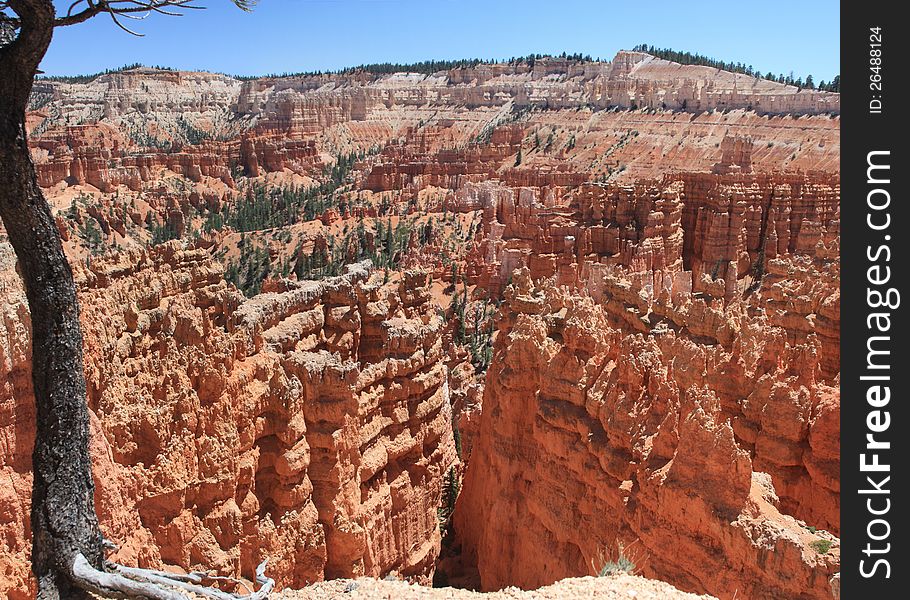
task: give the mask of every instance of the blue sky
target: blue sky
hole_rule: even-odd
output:
[[[427,59],[466,58],[505,58],[533,53],[579,52],[610,59],[618,49],[644,43],[701,53],[721,59],[752,65],[762,72],[812,74],[816,82],[829,79],[839,72],[839,3],[834,1],[769,0],[759,3],[689,0],[614,1],[578,0],[261,0],[254,13],[243,13],[227,0],[197,0],[209,9],[177,18],[154,15],[143,22],[128,22],[147,36],[138,39],[116,28],[104,14],[86,23],[58,29],[42,67],[49,74],[85,74],[136,62],[245,75],[335,69],[371,62],[413,62]],[[64,10],[71,0],[55,2]]]

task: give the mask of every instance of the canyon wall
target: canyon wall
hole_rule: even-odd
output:
[[[419,73],[372,74],[364,71],[240,80],[221,75],[137,68],[78,83],[38,80],[28,118],[32,155],[77,277],[82,305],[99,513],[105,533],[122,546],[115,557],[130,564],[209,568],[247,576],[264,555],[281,586],[299,587],[319,579],[394,575],[427,584],[436,570],[453,582],[492,590],[513,585],[528,588],[595,572],[623,552],[645,576],[720,598],[829,598],[836,593],[839,558],[839,97],[704,67],[669,63],[641,53],[620,52],[612,62],[548,59]],[[28,508],[32,422],[28,313],[10,250],[0,244],[0,474],[11,483],[0,492],[0,592],[21,599],[28,593]],[[374,258],[376,273],[359,260]]]
[[[683,590],[711,593],[720,597],[831,598],[829,580],[839,569],[837,554],[820,553],[811,543],[836,538],[788,515],[763,465],[770,463],[761,446],[800,469],[805,462],[823,471],[825,484],[837,473],[837,390],[814,382],[818,348],[809,344],[789,347],[780,335],[773,346],[760,322],[746,325],[732,349],[699,345],[681,333],[626,335],[591,297],[574,295],[547,284],[535,287],[524,269],[509,290],[493,361],[487,376],[480,427],[456,510],[455,530],[464,554],[477,565],[482,589],[493,590],[510,584],[530,589],[570,576],[594,572],[607,560],[616,560],[620,543],[644,575],[667,580]],[[736,433],[749,426],[758,440],[754,449]],[[816,482],[803,484],[823,497],[831,493]],[[735,406],[726,402],[731,394],[744,394]]]
[[[640,181],[633,185],[584,184],[562,203],[531,188],[515,192],[489,184],[465,189],[484,203],[483,235],[470,276],[489,290],[505,289],[493,360],[486,377],[482,415],[454,520],[465,561],[475,566],[483,590],[514,584],[527,589],[591,571],[626,547],[646,575],[664,579],[685,590],[710,593],[720,597],[831,598],[831,578],[838,572],[839,479],[839,183],[830,175],[759,175],[738,173],[670,173],[658,182]]]
[[[398,177],[424,172],[427,183],[444,177],[490,174],[489,165],[471,166],[476,162],[459,155],[456,147],[470,140],[489,139],[490,129],[539,110],[561,116],[576,135],[587,137],[591,132],[634,129],[644,133],[651,121],[663,137],[702,114],[745,112],[759,129],[778,119],[815,119],[820,123],[839,112],[839,94],[808,90],[711,68],[671,63],[642,53],[620,52],[612,62],[583,62],[545,58],[534,63],[479,65],[424,75],[409,73],[377,75],[357,71],[334,74],[260,78],[243,82],[225,75],[138,68],[102,75],[85,82],[38,80],[32,96],[28,124],[41,186],[89,183],[107,192],[122,183],[135,190],[156,166],[166,168],[195,180],[204,175],[231,183],[239,168],[248,175],[289,170],[302,175],[315,173],[322,164],[319,153],[363,150],[395,140],[408,129],[423,130],[429,125],[455,131],[437,141],[455,154],[421,166],[422,158],[412,156],[410,170],[400,163],[395,174],[382,167],[371,176],[370,189],[390,189]],[[612,156],[618,165],[632,162],[638,152],[621,150],[629,141],[618,135],[608,144],[594,148],[579,143],[579,153],[588,161]],[[812,138],[798,138],[798,146],[770,152],[781,161],[792,151],[797,162],[806,162],[805,153],[827,153],[811,146]],[[715,126],[740,129],[742,120],[708,116]],[[599,114],[595,123],[573,126],[578,112]],[[558,146],[571,152],[577,143],[565,137]],[[668,141],[663,155],[684,151]],[[481,162],[496,158],[494,143]],[[434,171],[433,162],[450,165]]]
[[[318,282],[274,282],[270,290],[248,301],[223,281],[222,271],[203,250],[182,250],[175,241],[146,252],[123,253],[76,270],[83,313],[89,405],[91,410],[97,507],[105,535],[121,545],[114,557],[128,564],[212,568],[224,574],[251,576],[256,564],[270,556],[269,573],[283,586],[299,587],[326,577],[381,576],[392,571],[419,581],[430,580],[440,542],[437,514],[443,474],[456,459],[441,338],[442,321],[428,303],[425,274],[410,272],[402,285],[383,285],[366,263],[352,265],[343,276]],[[4,384],[0,401],[0,437],[4,442],[0,465],[6,485],[0,495],[3,534],[0,568],[0,593],[11,598],[29,597],[28,506],[34,411],[31,395],[27,309],[14,272],[5,268],[3,282],[4,314],[0,360]],[[4,266],[11,267],[8,249]]]

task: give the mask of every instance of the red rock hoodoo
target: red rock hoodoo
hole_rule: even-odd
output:
[[[636,544],[647,575],[669,580],[680,588],[727,597],[830,597],[829,579],[836,573],[838,562],[811,549],[820,529],[839,532],[837,396],[839,323],[839,185],[836,177],[809,175],[794,177],[687,173],[629,186],[582,185],[570,202],[549,207],[530,190],[485,190],[483,267],[474,273],[482,285],[498,287],[510,276],[494,356],[487,377],[479,432],[456,513],[455,530],[476,567],[484,590],[512,584],[530,588],[581,572],[607,548]]]
[[[317,282],[302,282],[247,300],[224,283],[221,271],[202,250],[184,251],[173,243],[146,252],[121,254],[78,272],[85,330],[86,368],[93,427],[98,506],[105,535],[122,543],[116,558],[144,565],[202,566],[249,577],[262,557],[270,555],[270,573],[284,586],[298,587],[325,577],[378,576],[391,570],[425,581],[431,576],[440,541],[437,518],[442,474],[455,459],[445,367],[440,360],[442,320],[427,304],[426,275],[414,272],[399,287],[381,283],[365,264],[352,265],[344,276]],[[12,483],[0,499],[4,515],[4,585],[13,598],[27,597],[27,526],[32,407],[27,327],[13,320],[27,315],[21,292],[7,285],[7,298],[21,301],[7,306],[4,345],[3,439],[8,440],[2,466]]]
[[[621,52],[610,62],[556,58],[468,66],[431,73],[374,73],[363,71],[240,80],[222,75],[136,68],[77,83],[37,79],[27,120],[34,163],[77,277],[81,302],[99,515],[122,563],[180,569],[203,568],[246,578],[265,555],[280,588],[364,575],[499,589],[507,586],[599,589],[598,581],[557,582],[594,574],[623,549],[640,575],[717,598],[829,599],[837,595],[839,563],[839,158],[839,96],[700,66],[674,64],[640,52]],[[0,479],[0,596],[21,600],[30,594],[28,513],[33,422],[28,311],[11,248],[0,239]]]

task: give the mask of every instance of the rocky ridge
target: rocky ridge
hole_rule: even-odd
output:
[[[430,580],[440,539],[437,517],[442,475],[455,459],[445,368],[441,361],[440,317],[426,305],[425,276],[414,272],[401,287],[380,284],[365,263],[350,267],[346,275],[321,282],[284,283],[248,301],[224,283],[221,272],[204,251],[182,250],[173,242],[143,253],[125,253],[77,270],[85,331],[86,365],[99,512],[105,534],[122,545],[115,558],[132,564],[214,568],[222,573],[249,576],[262,557],[270,556],[270,574],[284,586],[299,587],[325,577],[378,576],[393,570],[421,582]],[[14,599],[28,597],[27,526],[32,409],[26,309],[22,292],[5,283],[3,362],[3,473],[13,483],[0,498],[4,527],[3,593]]]
[[[489,183],[461,188],[483,206],[482,227],[467,274],[482,288],[505,291],[492,362],[486,376],[482,410],[454,526],[468,563],[476,565],[481,589],[492,590],[511,584],[530,589],[578,573],[606,548],[635,547],[644,574],[670,581],[679,588],[720,597],[828,598],[833,593],[829,581],[838,571],[839,493],[838,395],[839,349],[839,182],[826,174],[768,175],[748,174],[748,157],[740,153],[737,164],[718,164],[717,173],[669,173],[658,182],[640,181],[633,185],[584,184],[564,199],[529,188],[514,190]]]
[[[135,188],[152,166],[166,166],[195,179],[201,174],[229,181],[238,165],[249,175],[289,169],[303,173],[319,163],[308,138],[326,137],[334,146],[368,147],[380,140],[393,138],[394,122],[420,127],[433,121],[456,129],[458,137],[484,135],[483,128],[508,118],[508,112],[542,109],[568,115],[577,110],[632,109],[648,114],[657,111],[686,117],[640,118],[683,125],[691,116],[716,111],[748,111],[757,115],[814,115],[839,113],[839,96],[703,67],[678,65],[642,53],[620,52],[611,63],[576,62],[556,59],[542,60],[532,65],[481,65],[428,75],[404,74],[373,76],[365,72],[259,79],[243,82],[224,75],[139,68],[103,75],[84,84],[39,80],[33,93],[29,122],[32,139],[36,140],[39,179],[46,188],[63,181],[109,185],[123,183]],[[117,144],[84,143],[87,136],[95,140],[107,137],[92,130],[95,123],[108,123],[122,135]],[[172,151],[201,143],[204,147],[184,153]],[[757,118],[757,125],[774,117]]]
[[[576,295],[546,283],[534,285],[525,267],[514,274],[500,322],[494,359],[487,376],[479,430],[455,515],[455,530],[469,561],[477,565],[481,589],[494,590],[506,584],[530,589],[582,571],[603,552],[620,544],[634,550],[645,575],[671,581],[680,589],[712,593],[720,597],[829,598],[829,580],[838,571],[838,554],[820,553],[811,543],[836,538],[790,516],[776,492],[772,477],[758,469],[771,470],[786,483],[797,477],[809,497],[832,498],[832,467],[837,464],[836,389],[817,383],[817,341],[790,347],[782,335],[775,346],[765,341],[768,327],[745,321],[731,348],[695,343],[685,330],[627,334],[605,308],[585,294]],[[779,454],[783,449],[804,448],[802,453]]]
[[[146,565],[205,566],[243,576],[266,553],[280,585],[297,587],[325,578],[396,575],[417,582],[449,583],[489,590],[512,585],[530,588],[593,572],[624,549],[640,572],[685,590],[719,597],[828,598],[837,594],[839,345],[839,97],[701,67],[677,65],[638,53],[621,53],[610,64],[554,59],[456,69],[431,75],[347,73],[238,81],[222,75],[139,69],[102,76],[86,83],[39,82],[28,121],[33,156],[80,283],[99,491],[97,501],[107,535],[121,543],[119,560]],[[10,597],[26,597],[31,400],[27,310],[9,250],[0,253],[0,363],[5,383],[0,398],[0,468],[12,483],[0,497],[0,576]],[[370,594],[424,593],[395,582],[377,582]],[[312,589],[328,594],[346,582]]]

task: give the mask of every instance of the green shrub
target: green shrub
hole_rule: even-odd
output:
[[[605,577],[626,574],[635,574],[636,570],[636,565],[633,559],[628,556],[625,548],[622,542],[618,542],[616,558],[613,560],[604,560],[604,554],[599,555],[602,565],[597,571],[597,577]]]

